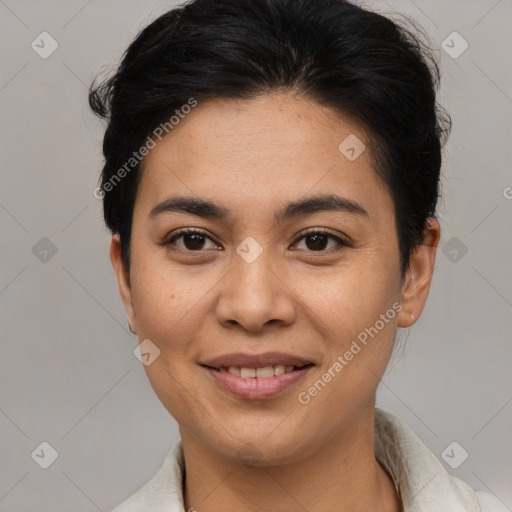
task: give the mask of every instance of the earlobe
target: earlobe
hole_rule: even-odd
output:
[[[130,277],[126,271],[121,255],[121,251],[120,234],[114,234],[111,241],[110,250],[110,258],[117,280],[119,292],[128,316],[128,320],[134,330],[136,330],[136,326],[135,317],[132,304]]]
[[[429,292],[433,274],[437,249],[440,237],[440,228],[438,222],[433,218],[428,218],[427,224],[422,244],[413,249],[410,256],[409,268],[402,288],[401,297],[402,310],[398,317],[398,327],[409,327],[414,324],[421,314],[425,305]]]

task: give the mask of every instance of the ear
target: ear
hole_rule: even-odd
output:
[[[119,292],[128,316],[129,321],[133,330],[136,331],[135,318],[132,301],[131,292],[131,287],[130,278],[126,270],[122,260],[121,253],[120,234],[115,234],[112,238],[110,248],[110,259],[116,275]]]
[[[430,288],[435,263],[436,253],[440,238],[440,228],[438,222],[433,218],[428,218],[425,230],[424,237],[421,245],[417,246],[411,253],[410,260],[410,267],[405,277],[401,292],[401,299],[402,309],[398,316],[398,327],[408,327],[414,324],[421,314],[427,299]]]

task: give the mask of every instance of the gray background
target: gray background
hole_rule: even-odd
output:
[[[138,30],[175,3],[159,1],[94,0],[52,1],[0,0],[1,257],[0,286],[1,327],[0,388],[0,510],[12,512],[108,511],[150,479],[177,438],[177,426],[155,396],[140,363],[132,354],[138,340],[127,331],[126,318],[108,256],[109,236],[102,224],[101,203],[92,196],[102,162],[100,147],[103,126],[88,110],[86,95],[89,82],[102,66],[114,64]],[[403,346],[394,357],[380,387],[377,404],[403,418],[451,472],[474,487],[492,492],[512,510],[512,388],[510,379],[512,310],[511,233],[512,190],[511,147],[512,78],[510,61],[512,0],[400,1],[366,3],[381,12],[396,11],[410,15],[422,25],[437,45],[444,82],[440,99],[455,120],[444,163],[444,199],[439,210],[443,232],[431,294],[422,318],[403,336]],[[30,46],[43,30],[49,32],[60,46],[51,56],[43,60]],[[440,453],[455,440],[470,454],[457,470],[446,465]],[[442,49],[442,42],[455,30],[469,43],[469,48],[455,60]],[[30,456],[43,440],[58,452],[58,459],[45,471]],[[42,237],[50,239],[58,252],[41,253]]]

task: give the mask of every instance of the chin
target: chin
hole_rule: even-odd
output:
[[[314,452],[314,446],[308,451],[304,445],[298,443],[299,437],[289,435],[284,438],[270,438],[267,434],[266,438],[259,435],[250,436],[246,431],[245,435],[235,435],[231,438],[227,438],[220,442],[217,440],[209,440],[208,444],[213,447],[218,453],[224,457],[233,459],[244,465],[254,467],[267,467],[284,465],[295,462],[304,457],[306,452]],[[300,441],[304,442],[304,438],[300,437]]]

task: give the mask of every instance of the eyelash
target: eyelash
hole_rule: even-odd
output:
[[[309,235],[318,234],[325,235],[334,240],[342,247],[353,247],[350,243],[333,234],[330,230],[323,228],[325,229],[313,229],[303,233],[295,240],[294,245]],[[215,243],[217,243],[203,231],[197,228],[186,228],[176,233],[168,240],[159,243],[158,245],[165,247],[173,245],[175,241],[184,235],[189,234],[199,234],[209,239]],[[322,250],[318,251],[309,251],[307,252],[320,253],[330,252],[330,250]],[[195,252],[199,253],[204,251],[202,250],[195,251],[184,249],[179,249],[191,253]],[[339,246],[338,249],[333,250],[340,250]]]

